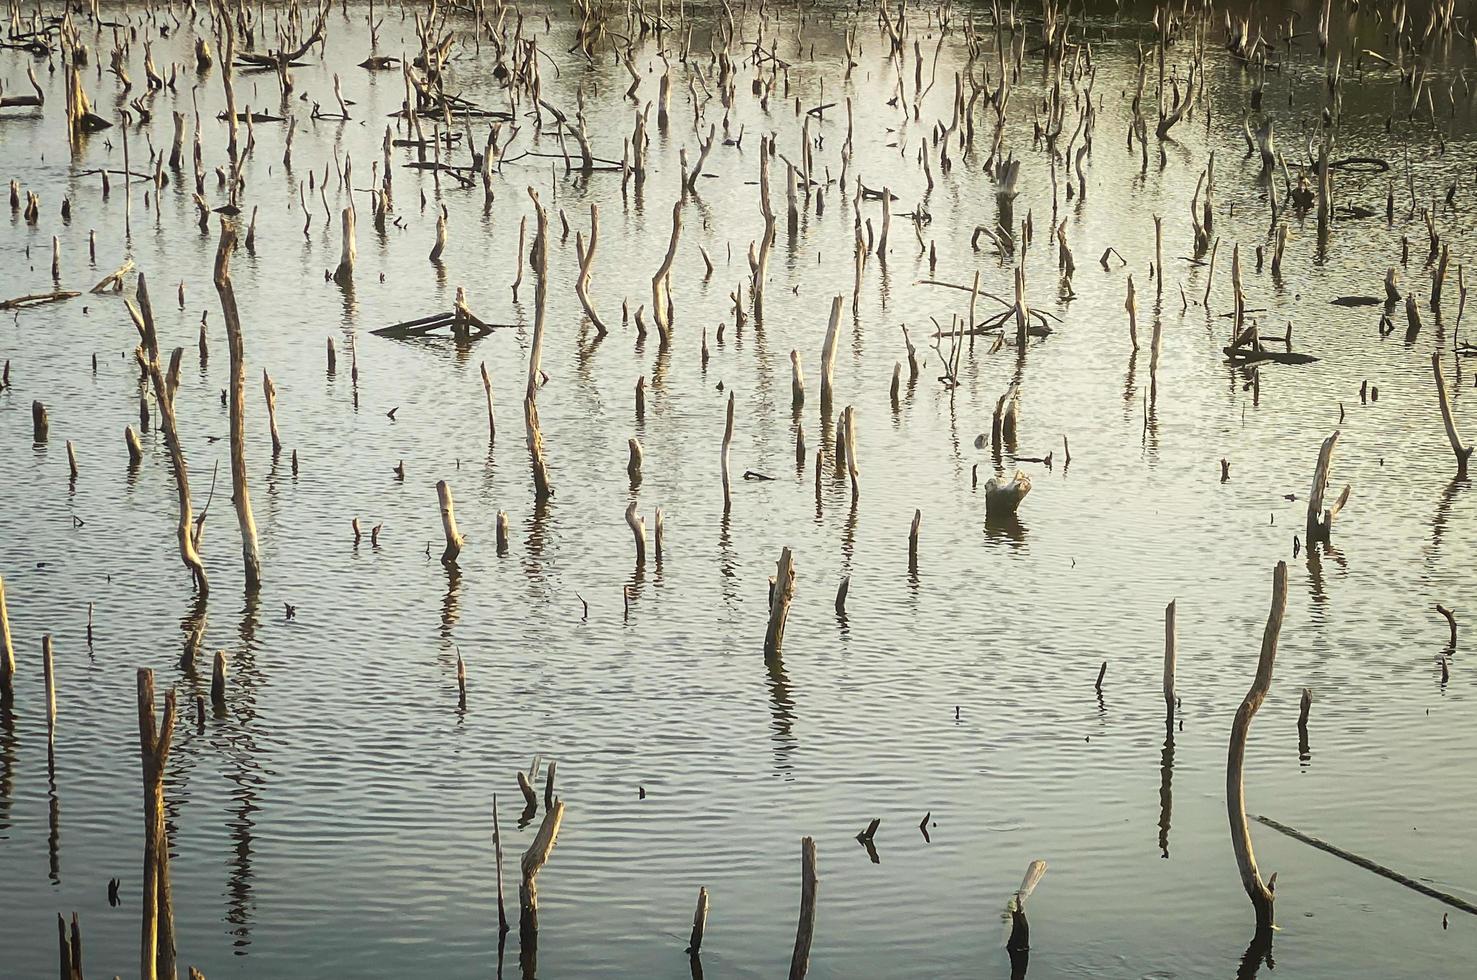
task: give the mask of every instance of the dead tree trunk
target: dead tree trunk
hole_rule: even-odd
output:
[[[221,302],[227,335],[230,364],[229,407],[229,438],[231,458],[232,498],[241,535],[246,591],[250,594],[259,591],[261,584],[261,565],[247,476],[245,449],[244,345],[229,264],[236,242],[235,230],[223,221],[214,270],[214,281]]]
[[[1446,434],[1457,462],[1457,480],[1466,479],[1468,464],[1474,448],[1464,444],[1453,415],[1445,382],[1441,361],[1441,351],[1433,351],[1432,358],[1433,373],[1438,391],[1439,402]]]
[[[176,714],[175,694],[172,690],[165,695],[163,723],[155,729],[153,672],[140,667],[137,677],[137,699],[144,799],[145,844],[140,969],[143,980],[173,980],[176,976],[172,907],[164,817],[163,778],[168,758]]]
[[[170,454],[177,488],[178,510],[177,538],[182,561],[191,573],[195,586],[201,597],[208,596],[208,580],[192,534],[193,517],[186,457],[179,436],[173,397],[178,378],[177,365],[183,350],[177,347],[171,362],[170,379],[166,380],[159,359],[157,337],[144,274],[140,272],[137,282],[137,303],[130,301],[127,306],[142,339],[142,350],[139,357],[151,379],[159,406],[160,422]]]
[[[1228,753],[1226,794],[1231,840],[1242,883],[1255,909],[1257,941],[1270,941],[1273,924],[1275,873],[1268,882],[1263,882],[1254,855],[1247,818],[1244,790],[1243,771],[1246,743],[1251,723],[1269,691],[1279,636],[1286,604],[1287,572],[1286,562],[1279,562],[1274,571],[1272,600],[1255,678],[1236,714],[1231,731]]]

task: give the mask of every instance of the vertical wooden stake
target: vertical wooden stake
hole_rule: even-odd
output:
[[[803,980],[807,973],[813,936],[818,885],[816,865],[816,850],[813,837],[802,837],[802,887],[799,918],[789,974],[790,980]]]
[[[1176,630],[1176,601],[1171,601],[1165,608],[1164,628],[1165,638],[1163,672],[1163,692],[1166,710],[1166,727],[1172,729],[1175,715]]]
[[[1256,920],[1256,941],[1270,941],[1273,925],[1275,874],[1266,884],[1262,880],[1253,851],[1246,811],[1243,776],[1246,743],[1251,723],[1270,689],[1278,641],[1286,605],[1287,583],[1287,565],[1280,561],[1274,571],[1272,600],[1255,678],[1236,714],[1231,731],[1228,753],[1226,795],[1232,845],[1243,886],[1254,907]]]

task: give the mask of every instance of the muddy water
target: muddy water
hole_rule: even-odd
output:
[[[1027,293],[1056,331],[1020,350],[979,337],[948,391],[928,335],[967,310],[967,293],[922,285],[936,248],[936,278],[1009,295],[1013,270],[969,238],[996,217],[983,101],[973,149],[927,187],[916,150],[950,111],[953,76],[968,60],[956,19],[916,121],[891,99],[898,80],[866,15],[857,68],[845,79],[842,9],[783,15],[790,93],[761,108],[744,64],[729,119],[697,185],[672,275],[676,336],[666,352],[620,316],[645,303],[668,238],[682,147],[696,155],[687,72],[675,58],[671,124],[652,128],[647,184],[623,194],[620,173],[567,174],[562,159],[524,157],[503,165],[489,212],[476,191],[396,165],[394,223],[376,234],[362,193],[354,286],[324,281],[339,254],[340,160],[364,189],[403,81],[355,67],[371,50],[364,6],[329,15],[329,45],[296,71],[294,159],[284,167],[282,124],[257,124],[244,200],[257,208],[256,248],[232,264],[248,351],[249,461],[266,583],[245,603],[229,496],[225,336],[210,276],[216,238],[197,229],[188,168],[154,199],[136,182],[126,231],[121,176],[104,199],[95,168],[122,169],[122,126],[67,148],[62,74],[18,51],[0,51],[6,93],[21,91],[33,63],[47,95],[45,112],[4,111],[0,172],[42,197],[37,227],[12,214],[0,232],[0,294],[48,291],[50,236],[61,239],[61,285],[84,290],[129,255],[149,279],[163,348],[187,348],[178,404],[198,509],[219,469],[202,547],[213,591],[202,609],[174,552],[174,483],[156,427],[137,473],[127,471],[122,427],[138,418],[137,338],[119,295],[85,295],[0,322],[13,385],[0,394],[0,559],[20,668],[15,714],[0,734],[0,975],[31,978],[55,970],[54,914],[80,912],[89,973],[130,975],[136,962],[142,831],[133,676],[144,665],[186,702],[209,685],[175,667],[189,627],[231,659],[225,714],[176,729],[166,788],[180,959],[212,976],[475,976],[499,969],[491,806],[496,793],[512,866],[538,826],[517,827],[515,770],[556,759],[565,826],[541,880],[540,976],[687,976],[686,935],[699,885],[713,896],[702,966],[712,975],[776,976],[789,960],[799,897],[799,837],[817,839],[821,885],[811,976],[1009,976],[1001,908],[1032,858],[1051,866],[1031,902],[1031,976],[1224,976],[1234,974],[1253,927],[1226,835],[1224,764],[1229,722],[1253,674],[1276,560],[1290,561],[1290,594],[1274,683],[1248,745],[1248,807],[1474,901],[1477,855],[1464,838],[1477,790],[1467,626],[1443,683],[1444,602],[1467,624],[1477,606],[1477,496],[1454,473],[1430,378],[1429,351],[1454,343],[1457,287],[1413,342],[1378,334],[1379,308],[1331,306],[1335,296],[1372,294],[1410,236],[1405,283],[1425,294],[1425,227],[1404,193],[1406,145],[1416,200],[1457,198],[1436,220],[1458,263],[1471,253],[1472,114],[1457,65],[1435,58],[1435,126],[1390,72],[1347,72],[1340,153],[1390,158],[1390,175],[1340,174],[1339,200],[1378,212],[1336,222],[1325,255],[1295,212],[1281,279],[1256,269],[1252,251],[1271,242],[1265,189],[1239,132],[1251,76],[1214,50],[1201,104],[1144,172],[1124,144],[1144,20],[1092,19],[1099,119],[1082,198],[1055,200],[1077,263],[1069,291],[1056,268],[1050,157],[1031,137],[1040,65],[1023,73],[1005,140],[1023,162],[1017,218],[1033,217]],[[1467,976],[1477,948],[1477,923],[1428,899],[1257,825],[1260,866],[1278,874],[1276,966],[1297,977]],[[795,100],[843,103],[811,127],[817,169],[839,178],[848,97],[855,125],[848,186],[786,228],[781,159],[772,174],[779,223],[762,325],[734,326],[729,295],[749,275],[745,251],[762,230],[757,193],[761,133],[798,158]],[[635,117],[620,64],[570,55],[574,24],[559,6],[526,17],[544,52],[543,97],[569,112],[581,89],[595,154],[617,160]],[[511,294],[529,185],[551,209],[550,306],[539,404],[556,497],[536,510],[518,410],[533,319],[531,275]],[[200,102],[207,169],[226,164],[219,69],[194,75],[189,22],[154,43],[155,61],[189,66],[127,133],[134,165],[170,141],[170,112]],[[861,492],[795,463],[795,431],[823,446],[818,363],[831,297],[846,296],[836,368],[837,406],[855,405]],[[1009,384],[1020,383],[1019,456],[1034,485],[1015,526],[986,529],[982,486],[995,462],[974,443]],[[1249,306],[1270,334],[1289,321],[1312,366],[1262,368],[1258,387],[1225,363],[1231,246],[1239,241]],[[1291,162],[1322,105],[1322,64],[1295,45],[1265,97]],[[467,348],[375,338],[370,329],[448,308],[459,285],[482,318],[509,325]],[[1338,427],[1333,482],[1354,487],[1327,551],[1294,553],[1319,442]],[[869,260],[853,307],[852,180],[898,194],[888,257]],[[766,578],[786,545],[799,571],[781,666],[765,667]],[[574,296],[574,240],[596,203],[602,219],[591,293],[612,334],[598,343]],[[1215,151],[1217,268],[1193,264],[1188,202]],[[1178,601],[1180,728],[1166,743],[1160,685],[1164,604]],[[451,66],[455,92],[492,108],[508,101],[468,34]],[[633,492],[649,524],[663,508],[665,554],[636,572],[623,512]],[[58,716],[56,780],[48,782],[39,638],[55,637]],[[456,576],[441,567],[435,481],[451,483],[466,544]],[[774,478],[737,481],[726,517],[718,475],[725,400],[737,399],[733,468]],[[887,390],[907,324],[923,368],[893,407]],[[272,75],[237,73],[239,104],[281,111]],[[413,21],[381,7],[380,54],[415,49]],[[271,371],[285,452],[274,460],[259,382]],[[1131,353],[1123,304],[1128,272],[1138,286],[1141,351]],[[313,101],[330,111],[335,70],[351,103],[349,122],[310,119]],[[559,150],[525,117],[508,155]],[[85,73],[98,113],[116,119],[117,82]],[[428,263],[438,203],[448,208],[450,244],[441,267]],[[1469,368],[1453,386],[1456,416],[1477,433]],[[790,350],[802,352],[810,398],[791,413]],[[1154,214],[1164,216],[1164,296],[1151,276]],[[1308,750],[1300,754],[1295,720],[1302,688],[1314,691]],[[644,482],[633,491],[624,468],[628,437],[645,446]],[[489,447],[479,364],[492,377],[499,432]],[[51,442],[31,445],[31,400],[49,406]],[[938,34],[916,14],[927,86]],[[378,547],[352,541],[352,518],[383,526]],[[469,665],[468,709],[457,711],[456,653]],[[879,816],[875,863],[852,836]],[[923,511],[916,572],[907,563],[913,511]],[[497,511],[512,521],[507,554],[494,547]],[[1148,337],[1158,322],[1163,348],[1151,383]],[[82,29],[105,65],[112,34]],[[852,576],[845,617],[832,608],[841,576]],[[705,51],[712,16],[698,16],[692,48]],[[634,417],[634,384],[646,376],[646,416]],[[193,348],[204,312],[210,359]],[[65,439],[82,471],[69,488]],[[503,968],[518,974],[516,929]]]

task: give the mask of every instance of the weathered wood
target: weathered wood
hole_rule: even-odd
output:
[[[500,934],[505,934],[509,929],[505,908],[503,880],[503,853],[500,832],[496,794],[493,794],[493,838],[495,854],[499,927]]]
[[[226,707],[225,687],[227,672],[227,658],[224,650],[217,650],[212,660],[211,699],[213,708],[218,711],[224,711]]]
[[[222,220],[213,278],[222,309],[227,337],[230,365],[229,392],[229,446],[231,457],[232,499],[241,538],[246,592],[251,595],[261,588],[261,562],[250,496],[245,447],[245,374],[244,341],[230,270],[230,258],[237,244],[234,226]],[[329,342],[330,365],[333,358],[332,338]],[[274,409],[274,397],[269,396],[269,405]],[[271,426],[276,441],[275,417]]]
[[[1340,432],[1336,430],[1322,442],[1308,501],[1306,527],[1306,540],[1309,547],[1318,542],[1328,543],[1334,520],[1349,498],[1351,487],[1346,485],[1335,503],[1329,508],[1324,509],[1324,499],[1327,488],[1333,454]]]
[[[790,605],[793,598],[795,575],[790,547],[786,546],[782,550],[778,563],[777,572],[772,584],[769,605],[769,616],[764,648],[766,659],[778,657],[782,652],[784,633]]]
[[[357,255],[355,220],[355,213],[353,207],[345,207],[341,213],[341,256],[340,261],[333,275],[334,281],[341,286],[348,286],[352,281]]]
[[[1464,444],[1453,414],[1442,368],[1442,355],[1440,349],[1432,352],[1432,367],[1438,393],[1439,403],[1446,435],[1457,462],[1457,480],[1466,479],[1469,461],[1473,452],[1473,447]]]
[[[8,710],[13,706],[14,692],[14,680],[16,668],[12,638],[8,616],[4,579],[0,575],[0,710]]]
[[[829,417],[833,396],[833,381],[835,360],[842,308],[843,296],[833,297],[821,358],[821,386],[820,393],[822,418]]]
[[[639,569],[645,562],[646,546],[646,534],[645,521],[637,513],[637,500],[631,500],[628,505],[625,512],[625,520],[633,535],[636,559],[636,565]]]
[[[446,545],[440,560],[445,565],[454,565],[464,544],[464,539],[458,530],[454,510],[454,504],[451,490],[447,481],[443,480],[437,482],[437,493]]]
[[[1274,922],[1274,903],[1275,875],[1267,882],[1263,882],[1253,851],[1246,810],[1243,774],[1246,744],[1251,723],[1269,691],[1287,597],[1287,565],[1280,561],[1274,571],[1271,606],[1263,638],[1257,670],[1252,684],[1238,709],[1232,726],[1228,751],[1226,796],[1232,846],[1243,886],[1254,907],[1257,938],[1269,939]]]
[[[176,714],[175,693],[171,690],[165,694],[163,719],[155,728],[153,671],[141,667],[137,674],[137,698],[144,805],[145,842],[140,954],[140,974],[147,980],[172,980],[176,975],[171,886],[169,876],[169,850],[165,832],[163,779],[168,760]]]
[[[32,409],[33,443],[38,445],[45,444],[49,438],[49,418],[47,410],[43,403],[38,400],[33,400]]]
[[[1016,514],[1022,501],[1032,488],[1031,479],[1021,470],[1017,469],[1008,480],[1001,476],[991,478],[985,482],[986,521],[1007,521]]]
[[[272,444],[273,457],[280,455],[282,446],[275,415],[276,399],[276,388],[268,372],[264,368],[262,377],[264,394]]]
[[[157,339],[145,275],[140,273],[137,283],[136,302],[128,301],[128,309],[143,342],[141,360],[152,382],[160,414],[160,422],[170,454],[176,484],[178,505],[177,538],[182,562],[191,573],[197,592],[203,597],[209,594],[208,580],[192,533],[193,517],[187,463],[179,433],[174,403],[174,384],[166,382],[160,362]],[[176,348],[170,375],[177,378],[177,372],[173,367],[182,351]]]
[[[730,391],[728,396],[725,419],[725,431],[721,447],[720,466],[725,515],[729,512],[731,504],[730,467],[730,450],[733,437],[734,423],[734,393]]]
[[[489,446],[495,444],[496,428],[495,418],[493,405],[492,386],[489,374],[487,370],[485,360],[480,365],[480,371],[486,397],[489,431]]]
[[[1166,714],[1166,726],[1172,728],[1176,711],[1176,698],[1175,691],[1177,650],[1176,645],[1176,601],[1171,601],[1165,608],[1164,627],[1163,692]]]
[[[818,888],[818,879],[816,863],[816,847],[812,837],[806,836],[801,840],[802,860],[802,882],[799,917],[789,973],[790,980],[803,980],[808,971],[810,952],[813,939]]]
[[[706,924],[709,908],[709,898],[705,887],[700,887],[693,919],[693,923],[690,935],[689,945],[685,951],[695,957],[700,953],[702,941],[704,937]]]
[[[57,712],[54,673],[54,664],[52,638],[50,634],[45,634],[42,641],[44,690],[46,713],[48,752],[48,769],[54,772]]]
[[[553,807],[547,811],[539,829],[520,861],[521,880],[520,887],[520,932],[536,931],[538,927],[538,905],[537,876],[548,860],[556,843],[565,808],[564,801],[556,801]]]

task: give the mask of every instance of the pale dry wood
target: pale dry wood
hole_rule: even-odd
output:
[[[1263,882],[1253,850],[1246,812],[1243,775],[1246,743],[1251,723],[1269,692],[1287,597],[1287,568],[1285,562],[1278,562],[1274,572],[1271,604],[1254,681],[1237,711],[1230,734],[1227,767],[1226,798],[1232,846],[1243,886],[1255,909],[1257,937],[1269,937],[1273,926],[1275,874],[1269,882]]]
[[[152,382],[160,414],[160,422],[169,451],[176,484],[178,504],[177,540],[182,561],[191,573],[197,591],[203,597],[209,594],[208,580],[192,532],[193,516],[187,462],[179,434],[174,402],[174,384],[166,382],[160,362],[156,331],[145,276],[140,272],[137,284],[136,303],[130,300],[127,305],[142,340],[142,348],[139,358]],[[177,365],[183,350],[176,347],[171,367],[171,375],[177,377]]]
[[[445,565],[455,564],[463,546],[464,539],[457,529],[452,492],[447,481],[442,480],[437,483],[438,499],[446,545],[440,560]]]
[[[245,448],[245,378],[244,343],[239,314],[230,273],[230,257],[237,243],[234,227],[222,220],[214,271],[214,283],[221,303],[227,336],[230,365],[229,392],[229,445],[231,456],[232,498],[241,538],[246,592],[257,592],[261,585],[261,561],[250,497]],[[269,404],[274,410],[274,398],[269,396]],[[272,426],[275,442],[275,418]]]
[[[168,760],[176,714],[176,698],[172,690],[165,694],[163,718],[155,728],[153,671],[141,667],[137,674],[137,699],[144,806],[145,837],[140,954],[140,974],[147,980],[173,980],[176,974],[171,890],[169,876],[169,851],[165,831],[163,779]]]
[[[1327,489],[1333,455],[1340,432],[1336,430],[1322,443],[1315,470],[1307,508],[1306,532],[1307,543],[1310,547],[1317,541],[1328,542],[1334,520],[1349,498],[1351,487],[1346,484],[1339,497],[1331,507],[1324,508],[1324,499]]]
[[[843,297],[838,295],[833,298],[821,357],[821,410],[823,417],[829,414],[833,396],[833,376],[842,307]]]
[[[537,930],[538,903],[537,876],[548,860],[556,843],[566,804],[560,799],[547,812],[536,835],[523,855],[520,864],[521,879],[520,888],[520,920],[522,928]]]
[[[0,709],[9,710],[13,704],[14,688],[14,678],[16,671],[14,652],[6,602],[4,579],[0,575]]]
[[[1464,444],[1451,408],[1449,397],[1442,367],[1442,353],[1438,350],[1432,352],[1432,367],[1438,393],[1440,409],[1446,434],[1457,463],[1457,479],[1463,479],[1467,476],[1468,464],[1473,452],[1473,447]]]
[[[727,403],[725,419],[725,430],[721,449],[720,466],[725,515],[729,511],[731,504],[730,469],[730,450],[733,437],[734,423],[734,393],[730,391]]]
[[[777,657],[781,654],[786,623],[794,591],[795,574],[790,547],[786,546],[782,550],[771,589],[769,615],[764,648],[767,659]]]

